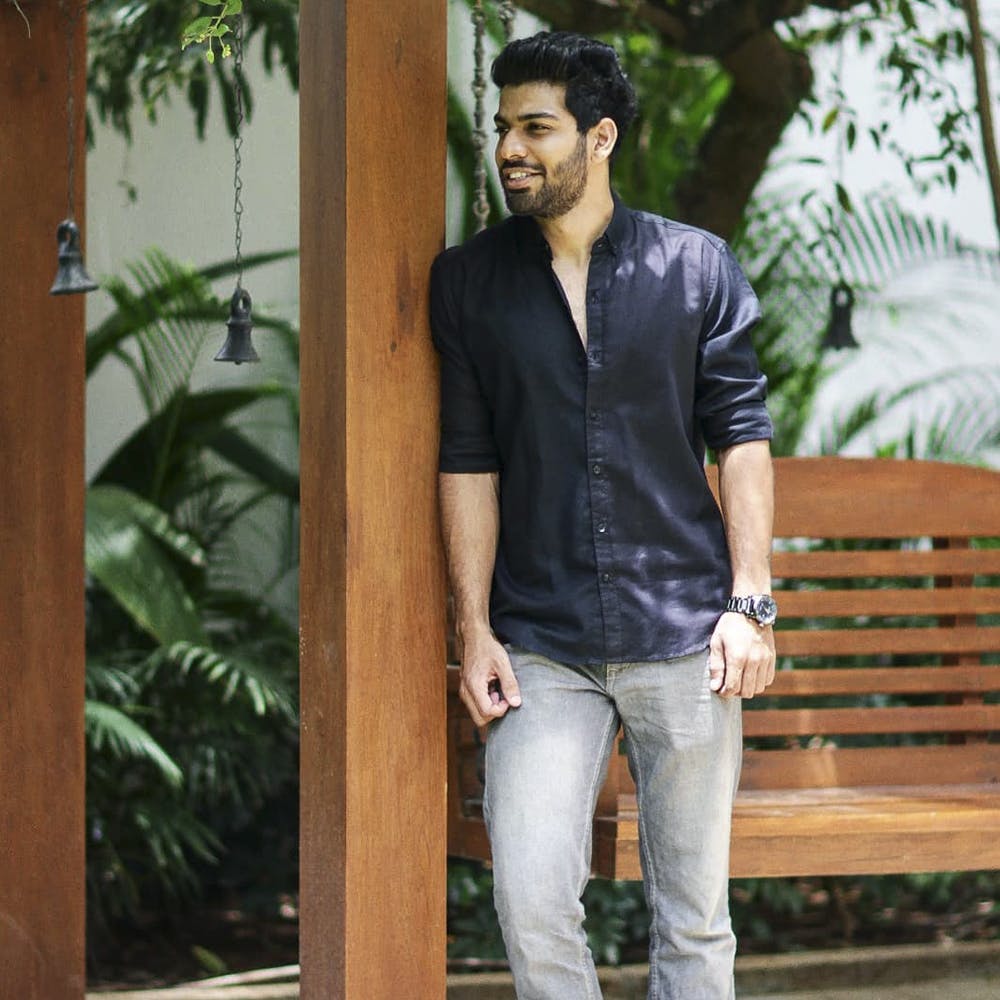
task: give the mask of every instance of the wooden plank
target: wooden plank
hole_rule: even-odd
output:
[[[1000,784],[1000,745],[975,743],[925,746],[846,748],[831,746],[775,750],[744,750],[740,792],[792,788],[863,787],[877,785],[899,785]]]
[[[971,704],[880,708],[832,708],[772,709],[746,711],[743,716],[744,735],[749,738],[790,735],[809,736],[820,734],[858,735],[862,734],[987,732],[1000,729],[1000,705]]]
[[[782,591],[778,598],[782,619],[808,617],[892,616],[927,616],[1000,614],[1000,588],[987,587],[905,588],[884,588],[848,590],[820,589]]]
[[[772,572],[775,579],[817,579],[871,577],[906,577],[921,578],[955,575],[1000,575],[1000,548],[940,550],[906,550],[894,549],[827,551],[805,551],[781,550],[779,539],[772,559]]]
[[[4,154],[0,187],[0,305],[3,312],[3,359],[0,368],[0,601],[0,994],[13,1000],[77,1000],[84,996],[84,602],[83,537],[84,507],[84,296],[49,296],[57,261],[56,228],[67,213],[67,36],[57,3],[26,5],[32,36],[14,6],[0,2],[0,148]],[[83,113],[86,44],[85,15],[81,14],[75,33],[76,220],[85,229]]]
[[[445,740],[427,737],[445,730],[445,599],[436,512],[437,385],[435,360],[426,323],[428,267],[443,241],[446,140],[446,7],[443,0],[389,0],[374,18],[369,5],[302,0],[300,11],[302,540],[301,591],[302,672],[301,995],[306,1000],[349,997],[396,1000],[401,992],[430,1000],[445,996],[446,792]]]
[[[775,536],[790,538],[906,538],[932,536],[995,536],[1000,518],[1000,473],[987,469],[942,462],[886,459],[858,459],[828,457],[775,458]],[[706,469],[709,483],[718,496],[718,474],[716,465]]]
[[[729,872],[733,878],[812,876],[869,875],[968,870],[969,859],[973,859],[978,871],[1000,868],[1000,828],[933,831],[919,828],[904,831],[857,835],[838,833],[835,851],[831,849],[830,836],[801,838],[789,833],[777,841],[770,837],[734,836]],[[631,874],[620,874],[621,878],[639,877]]]
[[[979,627],[925,628],[804,629],[800,630],[779,629],[774,633],[778,655],[795,656],[831,656],[901,654],[964,653],[984,653],[1000,651],[1000,626],[980,626]]]
[[[787,697],[880,694],[928,694],[985,693],[1000,690],[1000,667],[977,665],[969,666],[937,667],[840,668],[779,670],[764,697]]]
[[[831,875],[953,870],[957,859],[975,858],[984,869],[1000,866],[1000,788],[991,792],[976,788],[873,789],[857,794],[851,789],[830,789],[828,794],[740,793],[734,811],[730,870],[732,877],[768,877],[815,874]],[[634,811],[623,811],[621,818],[599,820],[595,837],[600,847],[601,874],[617,878],[640,878],[637,820]]]

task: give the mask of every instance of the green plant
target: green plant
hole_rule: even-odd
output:
[[[86,553],[87,577],[88,904],[92,939],[122,919],[158,907],[170,913],[205,886],[231,838],[249,829],[274,800],[294,793],[297,776],[297,624],[273,604],[272,591],[295,566],[294,530],[271,578],[252,578],[239,532],[266,507],[268,520],[296,521],[297,474],[258,446],[232,418],[275,403],[294,433],[298,409],[295,387],[271,381],[238,389],[193,389],[193,377],[208,334],[216,335],[226,305],[212,294],[209,280],[233,274],[229,263],[195,272],[154,250],[127,268],[131,281],[113,279],[105,283],[116,309],[87,336],[87,373],[112,358],[128,369],[148,415],[95,474],[87,493]],[[254,325],[272,331],[271,348],[284,345],[290,363],[297,363],[297,335],[288,323],[259,314]],[[281,865],[288,888],[296,879],[287,857]],[[270,254],[243,263],[251,267],[287,254]]]
[[[90,106],[98,119],[131,140],[133,115],[138,111],[155,123],[160,103],[179,91],[192,109],[199,138],[205,134],[212,91],[216,91],[230,135],[235,132],[235,86],[241,86],[248,120],[253,114],[253,93],[245,74],[237,77],[231,60],[207,60],[190,48],[182,49],[183,33],[200,11],[200,0],[141,0],[125,3],[120,0],[93,0],[88,6],[88,91]],[[248,49],[253,43],[258,49],[267,73],[281,67],[293,89],[298,85],[298,0],[244,0],[244,44]],[[93,138],[94,122],[90,120],[88,134]],[[228,11],[233,5],[223,0],[224,9]]]
[[[841,452],[985,461],[1000,440],[1000,361],[983,353],[982,344],[992,335],[990,297],[1000,265],[996,254],[967,245],[942,224],[907,213],[890,199],[872,196],[859,201],[853,212],[841,217],[830,207],[777,195],[760,199],[754,205],[734,245],[762,302],[763,320],[753,335],[762,366],[769,378],[769,405],[776,428],[775,453]],[[843,278],[855,291],[854,330],[862,349],[824,355],[819,346],[828,317],[830,289]]]

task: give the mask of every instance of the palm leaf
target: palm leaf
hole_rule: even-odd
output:
[[[296,718],[295,700],[293,691],[277,671],[262,663],[231,653],[224,654],[203,645],[187,642],[178,642],[156,652],[151,661],[151,669],[158,670],[169,664],[183,676],[197,674],[220,689],[222,702],[227,703],[239,697],[246,698],[256,714],[261,716],[273,712],[293,722]]]
[[[89,376],[108,355],[122,351],[126,343],[135,338],[144,338],[151,353],[165,361],[167,370],[174,373],[173,388],[190,365],[205,334],[204,324],[212,321],[219,322],[226,316],[225,304],[211,292],[211,281],[238,274],[236,260],[218,262],[197,270],[174,260],[157,248],[152,248],[142,257],[125,266],[138,290],[119,278],[108,279],[103,284],[117,308],[87,335],[86,371]],[[297,250],[284,250],[245,256],[241,259],[244,272],[297,255]],[[289,333],[293,328],[279,320],[255,317],[255,325]],[[180,353],[176,359],[167,354],[166,349],[157,352],[155,341],[161,337]],[[196,331],[191,324],[201,320],[202,328]]]
[[[771,384],[771,406],[785,432],[782,440],[803,451],[845,449],[855,453],[898,446],[958,448],[964,460],[978,460],[991,446],[1000,411],[994,380],[976,377],[986,365],[1000,365],[1000,352],[991,359],[983,347],[993,339],[1000,300],[996,292],[1000,261],[996,254],[966,245],[944,225],[906,213],[888,198],[871,197],[859,202],[854,213],[841,219],[807,204],[796,210],[785,195],[759,201],[738,246],[762,302],[765,318],[754,339]],[[853,327],[862,349],[823,358],[818,347],[827,319],[830,288],[843,277],[856,293]],[[964,414],[970,407],[980,413],[981,434]],[[925,433],[932,419],[938,426],[937,433]],[[941,429],[953,425],[957,432],[948,434]]]
[[[118,708],[103,702],[87,699],[84,705],[85,732],[92,752],[99,752],[106,748],[116,759],[150,763],[165,781],[176,789],[183,783],[183,775],[179,767],[147,730]]]
[[[180,393],[165,410],[156,414],[139,427],[107,460],[94,477],[95,483],[116,483],[155,500],[182,495],[190,491],[190,467],[204,448],[212,448],[215,440],[220,439],[222,448],[231,448],[235,459],[248,462],[247,472],[252,476],[254,467],[263,470],[264,464],[248,448],[238,453],[222,426],[223,421],[237,412],[265,399],[288,397],[289,390],[278,385],[264,384],[250,387],[211,390],[194,394]],[[266,469],[266,474],[290,491],[290,474],[279,476],[276,463]]]
[[[86,498],[85,560],[87,569],[140,627],[161,643],[186,640],[202,641],[203,629],[195,605],[183,582],[175,555],[171,555],[165,544],[191,562],[200,557],[200,550],[187,536],[152,516],[149,504],[126,490],[91,487]]]

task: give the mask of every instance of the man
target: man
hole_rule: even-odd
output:
[[[461,696],[476,724],[487,726],[485,816],[493,854],[496,904],[520,1000],[596,1000],[601,994],[582,924],[581,895],[589,875],[592,815],[617,730],[623,727],[639,804],[641,856],[651,919],[650,999],[723,1000],[733,996],[734,941],[728,913],[729,820],[741,756],[740,698],[759,694],[773,678],[773,601],[769,598],[772,490],[765,388],[748,335],[760,315],[756,299],[725,243],[707,233],[626,208],[610,190],[611,157],[635,113],[635,96],[611,47],[574,34],[543,33],[507,45],[492,67],[499,90],[496,161],[512,217],[437,258],[431,277],[432,332],[442,360],[441,514],[461,651]],[[722,513],[715,504],[702,468],[706,443],[719,454]]]

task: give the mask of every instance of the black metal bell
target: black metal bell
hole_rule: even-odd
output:
[[[239,364],[246,362],[258,362],[260,359],[254,348],[251,340],[252,322],[251,313],[252,301],[248,292],[238,285],[231,299],[230,317],[227,321],[228,335],[222,348],[215,356],[214,360]]]
[[[60,223],[57,230],[58,250],[58,267],[54,282],[49,293],[55,295],[85,293],[95,290],[99,287],[88,274],[83,265],[79,231],[74,221],[67,219]]]
[[[844,348],[857,348],[859,344],[854,337],[851,328],[851,321],[854,302],[854,292],[845,282],[841,281],[831,290],[830,305],[830,319],[821,345],[822,349],[831,348],[838,350]]]

